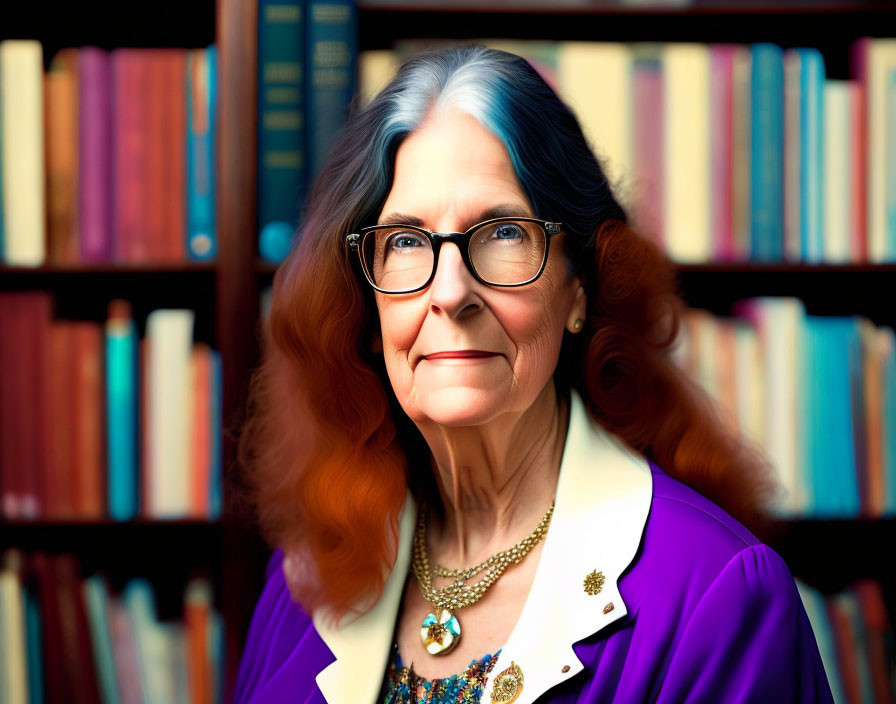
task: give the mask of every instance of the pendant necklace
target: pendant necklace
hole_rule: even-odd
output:
[[[430,563],[426,543],[427,521],[427,506],[422,504],[414,539],[412,567],[424,599],[434,607],[421,624],[420,635],[425,648],[431,655],[442,655],[451,651],[459,642],[461,635],[461,626],[455,611],[478,601],[511,564],[518,564],[544,536],[548,529],[554,508],[553,502],[533,532],[515,545],[495,554],[476,566],[464,569],[450,569]],[[434,575],[454,580],[448,585],[439,589],[432,585]],[[467,580],[485,570],[485,575],[475,583],[467,585]]]

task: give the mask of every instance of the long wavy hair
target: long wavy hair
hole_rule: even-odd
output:
[[[361,111],[354,104],[348,124],[315,182],[303,212],[298,242],[274,276],[271,310],[263,323],[262,362],[252,375],[246,420],[239,441],[238,458],[246,491],[264,540],[284,550],[286,579],[294,599],[311,612],[321,608],[335,616],[367,609],[377,600],[396,557],[399,516],[408,486],[418,495],[432,490],[432,481],[408,466],[428,466],[426,442],[395,400],[381,355],[372,354],[369,340],[379,324],[373,296],[346,252],[345,235],[376,220],[391,187],[396,152],[403,139],[420,126],[428,112],[453,106],[469,114],[503,141],[523,190],[539,217],[565,223],[568,268],[583,280],[589,306],[583,331],[564,340],[554,378],[559,394],[576,388],[594,420],[669,473],[714,501],[764,540],[777,527],[769,505],[777,489],[772,470],[760,451],[729,430],[711,399],[682,373],[671,357],[683,310],[674,266],[653,243],[633,230],[575,116],[537,72],[521,57],[479,45],[464,45],[420,54],[405,61],[392,81]]]

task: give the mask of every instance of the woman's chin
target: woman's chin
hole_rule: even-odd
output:
[[[465,386],[455,386],[419,393],[417,399],[417,411],[424,420],[448,427],[462,427],[482,425],[510,409],[506,389],[492,388],[481,388]]]

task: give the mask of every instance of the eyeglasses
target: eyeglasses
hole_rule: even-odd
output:
[[[504,287],[523,286],[536,280],[543,272],[548,256],[550,239],[561,231],[561,223],[525,217],[501,217],[488,220],[473,226],[464,233],[436,233],[416,226],[387,224],[365,227],[345,238],[349,247],[357,251],[366,278],[375,290],[388,294],[401,294],[419,291],[429,286],[435,275],[441,245],[447,241],[457,245],[466,266],[476,280],[486,285]]]

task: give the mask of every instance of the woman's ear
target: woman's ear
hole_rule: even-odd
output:
[[[566,329],[570,332],[575,334],[581,331],[584,326],[587,308],[587,298],[584,288],[580,283],[576,291],[574,301],[570,311],[566,325]]]

